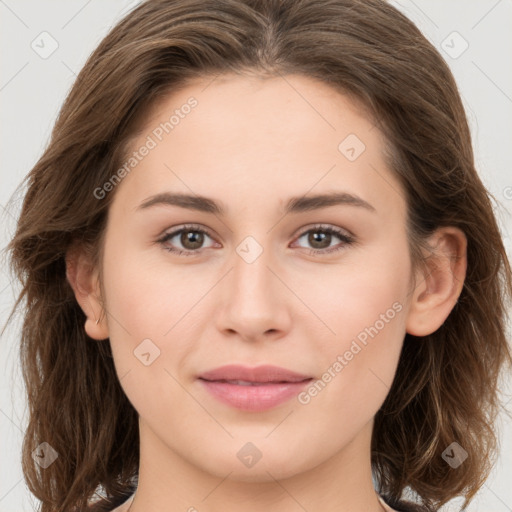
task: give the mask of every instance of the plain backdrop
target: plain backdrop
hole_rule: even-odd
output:
[[[11,203],[6,203],[22,179],[36,162],[48,143],[50,132],[61,104],[88,56],[115,23],[139,2],[115,0],[59,0],[47,1],[25,0],[0,0],[0,31],[2,58],[0,66],[1,144],[0,191],[0,247],[5,247],[13,233],[22,195],[17,195]],[[471,127],[477,167],[482,179],[499,204],[496,211],[510,258],[512,254],[511,230],[512,194],[512,0],[402,0],[391,2],[414,21],[426,36],[439,50],[451,68],[458,83]],[[25,512],[36,510],[37,501],[32,497],[22,477],[20,451],[26,416],[23,384],[18,361],[18,348],[20,323],[17,318],[5,332],[0,342],[0,506],[0,512]],[[475,500],[467,510],[471,512],[512,512],[512,421],[503,411],[499,423],[501,444],[500,457],[490,477]],[[0,327],[4,325],[18,289],[12,282],[4,259],[0,268]],[[508,394],[503,396],[503,410],[512,411],[511,386],[508,378]],[[455,500],[442,510],[448,511],[460,510],[460,501]]]

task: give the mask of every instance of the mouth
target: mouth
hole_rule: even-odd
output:
[[[201,373],[198,378],[209,381],[225,382],[232,383],[239,385],[253,385],[274,383],[294,383],[303,381],[312,378],[311,375],[302,374],[282,367],[271,365],[263,365],[255,367],[251,367],[234,364],[226,365]]]
[[[306,378],[302,380],[288,381],[284,380],[278,381],[271,381],[261,382],[255,381],[233,380],[227,380],[223,379],[215,380],[205,379],[200,377],[199,379],[208,382],[216,382],[242,386],[265,386],[279,384],[294,384],[313,380],[310,378]]]
[[[220,367],[204,372],[198,376],[198,380],[211,397],[221,403],[244,411],[259,412],[274,408],[286,402],[299,393],[314,378],[282,367],[271,365],[263,365],[256,367],[251,367],[233,364]]]
[[[201,378],[198,380],[211,397],[220,403],[239,410],[249,412],[263,412],[276,407],[287,402],[298,395],[314,378],[309,378],[294,382],[286,381],[277,381],[257,382],[238,380],[228,380],[224,379],[216,380],[208,380]]]

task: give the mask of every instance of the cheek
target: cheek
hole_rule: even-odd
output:
[[[365,385],[377,384],[379,378],[387,384],[391,383],[405,331],[404,302],[409,269],[405,241],[401,250],[391,244],[354,253],[338,264],[308,264],[299,270],[290,265],[280,270],[284,282],[293,284],[293,292],[282,287],[283,305],[293,317],[290,336],[300,330],[308,333],[304,353],[314,353],[316,370],[330,369],[337,375],[345,375],[344,379],[336,378],[332,388],[345,387],[356,381]],[[186,357],[187,341],[196,338],[205,324],[210,321],[220,303],[222,283],[212,290],[223,271],[213,266],[179,265],[167,264],[161,254],[154,250],[144,252],[121,242],[130,239],[126,233],[105,246],[104,261],[104,275],[109,323],[110,339],[115,360],[121,375],[132,368],[140,369],[140,361],[135,359],[134,351],[145,340],[150,339],[162,353],[154,362],[155,368],[163,365],[171,371]],[[333,366],[338,360],[338,355],[344,359],[342,371],[336,372]],[[171,343],[178,338],[180,343]]]
[[[193,270],[193,266],[173,266],[165,263],[165,259],[153,257],[156,251],[146,252],[111,242],[110,246],[105,245],[104,260],[104,285],[106,293],[106,306],[109,314],[108,319],[110,343],[118,374],[126,393],[134,403],[143,406],[145,398],[138,395],[145,389],[158,394],[167,393],[174,388],[174,395],[179,394],[169,373],[174,374],[176,368],[180,368],[198,335],[196,331],[201,329],[201,323],[211,318],[210,312],[205,312],[205,308],[212,304],[207,294],[214,283],[214,277]],[[171,402],[175,399],[169,396]]]
[[[355,254],[337,267],[324,268],[312,275],[303,275],[296,278],[296,284],[294,288],[299,296],[304,298],[311,310],[322,321],[318,328],[327,335],[323,339],[331,339],[327,345],[343,349],[344,344],[360,334],[359,339],[364,343],[366,329],[375,326],[384,339],[387,333],[399,332],[404,326],[400,312],[404,310],[408,292],[407,288],[410,270],[406,252],[402,254],[387,248],[383,248],[379,251],[368,251]]]
[[[376,252],[371,259],[361,257],[357,263],[331,275],[328,283],[318,283],[309,297],[308,305],[320,316],[325,328],[320,326],[319,331],[325,333],[316,338],[318,359],[322,361],[324,372],[308,396],[304,396],[304,403],[310,398],[317,402],[320,411],[338,409],[344,418],[358,418],[363,422],[376,412],[387,395],[394,377],[405,333],[408,281],[410,269],[406,251],[397,254],[395,250]]]
[[[365,330],[376,324],[378,330],[390,332],[388,321],[383,330],[381,316],[385,315],[384,321],[396,312],[392,305],[405,299],[404,291],[409,269],[406,257],[400,257],[397,248],[382,245],[349,254],[345,260],[334,264],[314,265],[313,261],[300,268],[290,265],[279,270],[284,281],[293,284],[293,293],[283,288],[283,304],[299,324],[317,322],[318,331],[316,343],[326,340],[323,352],[328,353],[334,347],[339,350],[349,348],[351,340],[357,337],[364,343]],[[191,321],[199,326],[202,312],[208,319],[216,306],[216,297],[226,297],[221,293],[222,284],[211,290],[224,270],[213,266],[168,263],[157,250],[143,251],[121,241],[130,240],[126,232],[104,248],[104,274],[107,308],[112,317],[109,326],[112,340],[131,338],[134,345],[146,338],[162,339],[169,331],[184,332]],[[293,298],[293,294],[300,298],[307,309]]]
[[[112,320],[108,325],[117,333],[121,327],[124,337],[128,332],[133,339],[156,337],[160,338],[170,329],[185,307],[184,303],[190,295],[180,284],[185,279],[178,267],[166,266],[162,264],[163,259],[158,247],[140,247],[130,237],[130,233],[119,228],[119,232],[112,232],[104,249],[104,278],[107,306],[112,316]]]
[[[127,397],[142,417],[151,416],[165,404],[166,411],[179,409],[180,400],[184,400],[182,389],[171,376],[177,377],[175,370],[186,355],[186,343],[171,343],[177,332],[183,333],[184,324],[187,320],[187,311],[192,307],[187,303],[192,299],[188,295],[180,293],[179,280],[174,276],[165,276],[163,272],[142,263],[140,259],[131,257],[128,251],[105,251],[104,270],[104,280],[108,313],[109,336],[114,362],[120,383]],[[183,336],[178,337],[181,341]]]

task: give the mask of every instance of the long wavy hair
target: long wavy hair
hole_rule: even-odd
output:
[[[432,334],[421,338],[406,334],[396,376],[387,398],[375,417],[371,459],[378,491],[396,507],[407,494],[427,511],[463,496],[466,507],[487,478],[496,456],[497,438],[494,424],[499,407],[500,371],[512,362],[506,331],[507,304],[512,296],[512,274],[491,200],[499,204],[485,188],[475,169],[470,131],[455,80],[443,58],[409,19],[383,0],[147,0],[128,14],[111,30],[88,59],[63,104],[45,151],[22,183],[27,189],[15,234],[9,246],[13,270],[22,286],[12,313],[24,306],[19,356],[27,392],[29,418],[22,449],[23,472],[30,491],[42,502],[40,512],[109,511],[133,494],[138,476],[139,452],[138,415],[124,393],[117,378],[109,342],[90,340],[83,328],[85,317],[66,278],[65,254],[75,243],[99,257],[107,215],[115,190],[100,200],[92,192],[111,178],[125,159],[127,148],[140,129],[147,113],[167,94],[187,85],[188,80],[228,73],[275,77],[295,72],[319,80],[358,100],[386,136],[390,166],[406,192],[408,239],[413,266],[425,265],[421,250],[436,227],[457,226],[467,236],[467,273],[461,296],[443,325]],[[31,452],[44,441],[61,454],[46,470],[35,464]],[[443,451],[455,441],[469,453],[467,459],[455,470],[442,457]]]

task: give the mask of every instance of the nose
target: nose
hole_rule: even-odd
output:
[[[215,316],[218,329],[226,335],[239,337],[246,340],[255,341],[270,338],[275,339],[283,336],[289,331],[291,324],[290,306],[292,293],[285,283],[286,279],[275,263],[275,259],[271,257],[270,250],[265,250],[253,261],[242,252],[233,254],[231,270],[223,280],[224,284]]]

